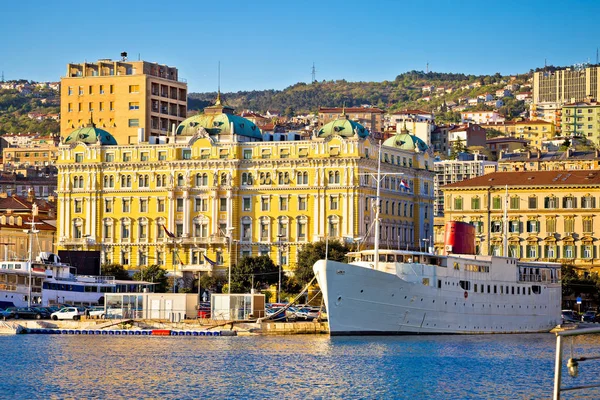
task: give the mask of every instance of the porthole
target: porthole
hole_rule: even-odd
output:
[[[360,293],[363,293],[364,291],[365,290],[360,290]]]

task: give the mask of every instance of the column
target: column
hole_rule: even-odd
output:
[[[189,237],[190,213],[190,205],[189,190],[185,189],[183,193],[183,206],[184,206],[183,210],[184,214],[183,221],[183,232],[182,236],[185,237]]]

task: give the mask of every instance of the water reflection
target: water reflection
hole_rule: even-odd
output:
[[[155,398],[370,398],[550,398],[552,392],[555,337],[550,335],[431,336],[330,338],[325,336],[233,337],[210,338],[192,337],[46,336],[24,335],[0,337],[3,356],[0,368],[3,378],[0,382],[1,398]],[[577,342],[575,348],[585,352],[600,348],[600,340],[596,337],[590,342]],[[570,394],[563,398],[600,398],[600,392],[587,391]],[[585,372],[598,376],[600,369],[592,364],[585,366]]]

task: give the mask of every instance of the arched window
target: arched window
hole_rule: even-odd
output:
[[[156,186],[158,187],[162,187],[163,186],[163,182],[162,175],[158,174],[160,175],[157,175],[157,182]]]
[[[184,178],[183,174],[178,174],[177,179],[177,186],[184,186]]]
[[[338,184],[340,183],[340,172],[338,171],[336,171],[334,175],[334,181],[337,185]]]

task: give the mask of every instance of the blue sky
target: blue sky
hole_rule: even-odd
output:
[[[411,70],[425,70],[427,61],[432,71],[474,74],[513,73],[524,72],[544,64],[565,65],[596,60],[596,48],[600,46],[600,2],[593,0],[547,1],[463,1],[457,0],[403,1],[397,0],[347,1],[171,1],[137,0],[117,1],[27,0],[2,3],[0,31],[0,69],[7,79],[29,79],[39,81],[56,81],[64,74],[68,62],[94,61],[100,58],[119,58],[120,51],[127,51],[130,57],[176,66],[192,92],[216,91],[218,62],[221,61],[221,91],[226,92],[242,90],[282,89],[297,82],[309,82],[314,61],[318,80],[378,81],[392,80],[400,73]]]

